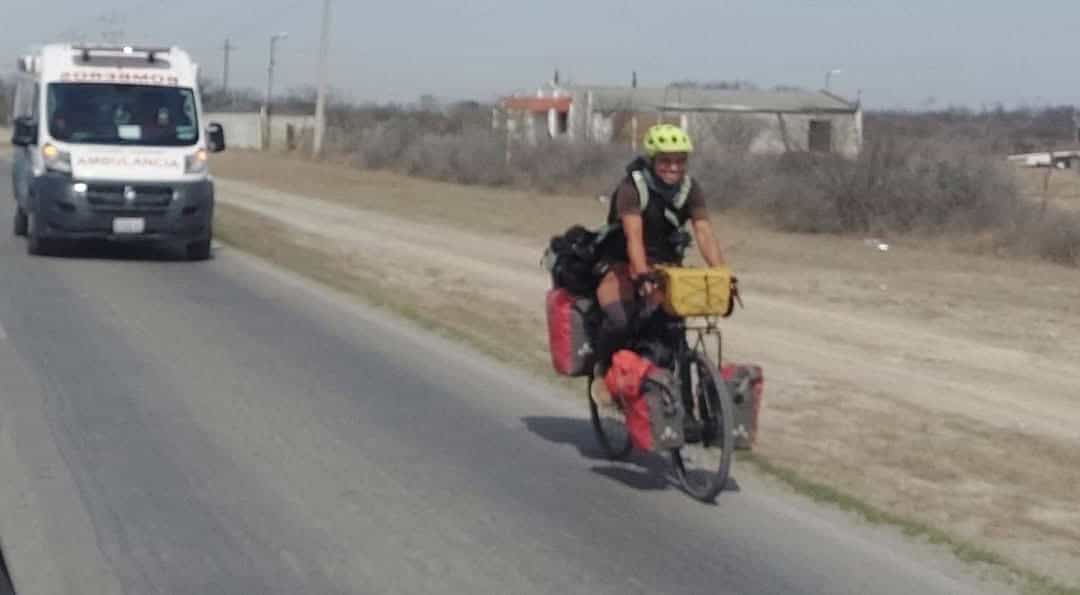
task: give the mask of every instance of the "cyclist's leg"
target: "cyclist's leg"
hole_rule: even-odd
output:
[[[629,338],[631,316],[634,306],[634,289],[629,274],[629,266],[625,263],[614,263],[601,280],[597,289],[597,301],[603,315],[596,341],[597,361],[600,368],[606,371],[614,352],[625,344]]]

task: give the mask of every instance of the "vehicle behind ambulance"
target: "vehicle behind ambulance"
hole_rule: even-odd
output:
[[[221,125],[204,123],[197,81],[199,67],[179,48],[56,44],[43,47],[38,53],[20,59],[13,113],[15,150],[13,176],[17,204],[13,227],[16,235],[26,235],[29,254],[46,254],[62,240],[89,239],[167,241],[181,245],[189,259],[200,260],[210,257],[215,190],[208,169],[208,153],[224,150],[225,142]]]

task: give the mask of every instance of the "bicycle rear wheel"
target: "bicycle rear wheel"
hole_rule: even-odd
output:
[[[627,426],[624,412],[617,398],[610,405],[597,403],[597,399],[593,395],[594,383],[604,381],[590,376],[588,382],[587,391],[591,420],[597,440],[605,454],[612,460],[625,460],[629,455],[633,447]]]
[[[689,367],[689,374],[682,377],[690,377],[690,388],[694,410],[685,412],[686,416],[693,416],[701,425],[700,439],[671,452],[676,475],[686,491],[695,498],[705,502],[713,502],[727,483],[733,461],[734,449],[734,404],[726,383],[722,379],[716,366],[703,352],[695,350],[689,353],[684,364]]]

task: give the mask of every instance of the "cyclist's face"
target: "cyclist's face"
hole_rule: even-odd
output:
[[[665,184],[672,185],[681,183],[685,175],[688,159],[687,153],[665,153],[656,155],[654,162],[654,169],[656,174]]]

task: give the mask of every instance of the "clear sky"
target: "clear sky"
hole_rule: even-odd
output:
[[[821,89],[827,70],[843,69],[832,77],[832,90],[853,97],[860,91],[867,107],[978,106],[1000,102],[1010,105],[1079,104],[1080,4],[1064,0],[1033,2],[990,0],[678,0],[667,2],[616,0],[460,0],[453,2],[333,0],[331,84],[356,100],[412,101],[425,92],[446,99],[474,98],[485,100],[514,91],[534,89],[560,67],[563,77],[577,83],[626,84],[635,68],[642,85],[662,85],[680,79],[722,80],[745,79],[766,87],[781,83]],[[280,44],[275,89],[314,83],[321,0],[47,0],[5,0],[0,18],[0,71],[9,70],[19,52],[29,44],[68,39],[80,34],[94,40],[105,30],[123,30],[132,42],[174,43],[190,49],[210,77],[221,78],[223,41],[229,35],[238,47],[232,58],[232,85],[263,89],[270,33],[286,31],[290,36]]]

